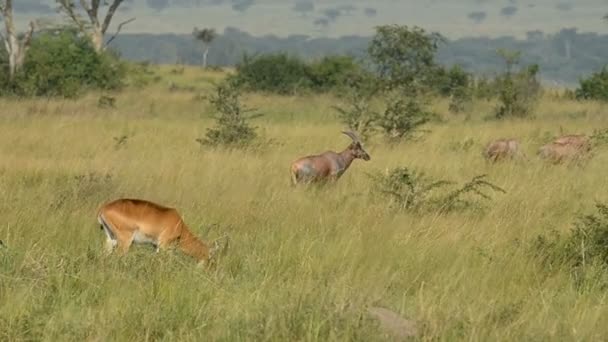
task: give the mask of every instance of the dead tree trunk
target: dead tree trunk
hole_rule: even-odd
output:
[[[99,21],[99,10],[101,5],[107,3],[100,0],[79,0],[80,5],[87,15],[89,23],[85,24],[84,20],[80,17],[75,9],[76,5],[73,0],[57,0],[61,9],[77,26],[82,33],[88,36],[96,52],[100,53],[105,50],[108,44],[115,39],[120,32],[123,26],[135,20],[135,17],[124,22],[120,23],[115,34],[109,39],[107,43],[104,43],[104,38],[106,34],[115,13],[124,0],[113,0],[110,4],[103,21]]]
[[[12,0],[4,0],[4,2],[0,4],[0,11],[3,17],[5,24],[5,35],[1,36],[4,43],[8,55],[9,67],[9,79],[12,81],[19,70],[22,67],[25,60],[25,56],[30,45],[34,30],[34,23],[30,21],[29,29],[23,37],[19,39],[14,25],[12,4]]]

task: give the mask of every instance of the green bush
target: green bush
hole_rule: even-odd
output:
[[[236,81],[245,88],[250,90],[263,91],[282,94],[295,94],[298,90],[311,88],[312,84],[311,79],[311,67],[298,58],[289,56],[286,54],[273,54],[271,55],[264,55],[253,58],[246,55],[237,67]]]
[[[449,110],[454,113],[458,113],[464,111],[466,107],[472,100],[473,88],[473,78],[471,74],[467,72],[459,65],[455,65],[448,69],[440,66],[436,68],[435,75],[431,78],[429,86],[439,94],[439,95],[450,98]]]
[[[436,115],[428,109],[428,98],[422,95],[414,89],[398,89],[387,92],[384,96],[384,101],[385,105],[384,110],[380,111],[377,116],[376,122],[379,128],[388,140],[394,142],[410,138],[420,131],[421,126],[422,126],[430,121]]]
[[[24,96],[51,96],[74,97],[87,90],[94,89],[112,90],[120,88],[126,72],[125,66],[119,61],[118,57],[109,53],[97,54],[87,38],[78,36],[73,30],[63,30],[55,32],[45,32],[35,37],[29,50],[22,68],[12,84],[3,83],[14,94]]]
[[[352,76],[361,74],[364,72],[358,63],[351,57],[347,56],[328,56],[317,62],[313,63],[310,67],[312,86],[316,91],[326,91],[340,87],[347,83]]]
[[[608,101],[608,68],[604,67],[600,72],[595,73],[588,78],[580,80],[580,87],[575,90],[575,97],[580,100],[595,100]]]
[[[237,67],[237,72],[235,79],[240,85],[250,90],[263,91],[281,94],[294,94],[301,90],[322,92],[331,90],[344,85],[352,75],[357,75],[365,73],[352,57],[346,56],[329,56],[315,62],[308,63],[298,58],[281,53],[264,55],[253,58],[245,56],[243,60]]]
[[[257,137],[256,128],[250,125],[249,120],[261,116],[258,114],[247,114],[253,110],[245,108],[241,103],[240,97],[241,93],[239,87],[233,82],[228,81],[221,84],[216,87],[215,92],[209,99],[210,104],[216,109],[216,126],[212,128],[208,128],[205,138],[196,140],[202,145],[221,146],[232,148],[241,148],[246,147]]]

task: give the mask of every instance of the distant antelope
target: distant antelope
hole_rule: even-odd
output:
[[[549,160],[554,163],[560,163],[566,160],[574,160],[582,158],[587,153],[591,150],[591,146],[590,139],[584,135],[566,135],[557,138],[552,142],[541,147],[538,152],[540,157]]]
[[[201,266],[210,261],[218,248],[217,241],[212,249],[206,242],[193,235],[184,222],[176,209],[165,207],[149,201],[137,199],[119,199],[105,204],[99,209],[97,219],[107,237],[106,248],[109,253],[117,246],[123,254],[127,252],[132,243],[147,244],[152,244],[157,250],[164,249],[175,243],[182,252],[196,259]]]
[[[559,137],[552,142],[559,145],[569,145],[574,146],[583,150],[587,150],[587,151],[591,149],[591,143],[590,138],[584,135],[566,135]]]
[[[518,141],[514,139],[496,139],[498,140],[491,141],[486,147],[483,154],[485,158],[493,162],[509,158],[510,159],[522,154],[520,150],[520,145]]]
[[[350,137],[353,141],[346,149],[339,153],[332,151],[328,151],[318,155],[314,155],[301,158],[293,162],[291,168],[291,178],[294,185],[300,183],[308,183],[322,181],[337,181],[350,166],[354,159],[362,159],[368,162],[371,158],[370,155],[365,151],[360,140],[354,132],[348,131],[342,133]]]

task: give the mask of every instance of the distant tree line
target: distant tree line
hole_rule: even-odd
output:
[[[438,63],[446,66],[459,65],[476,75],[495,76],[504,66],[503,59],[494,53],[498,48],[521,52],[521,64],[539,64],[541,80],[572,86],[576,85],[581,77],[587,77],[603,67],[608,55],[608,35],[579,32],[575,29],[564,29],[554,34],[546,34],[540,31],[529,32],[526,39],[517,39],[513,37],[501,37],[495,38],[481,37],[446,40],[444,44],[439,45],[436,56]],[[212,42],[213,47],[208,57],[208,64],[214,66],[234,66],[242,60],[244,54],[251,56],[263,54],[284,52],[307,61],[321,59],[326,56],[343,55],[364,57],[371,37],[349,36],[338,38],[311,38],[305,35],[293,35],[283,38],[272,36],[256,37],[235,28],[228,28]],[[205,46],[193,39],[192,35],[162,34],[123,34],[116,39],[114,46],[124,58],[137,61],[148,61],[154,63],[178,63],[200,65]]]

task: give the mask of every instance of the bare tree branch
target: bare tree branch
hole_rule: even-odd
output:
[[[79,18],[77,14],[74,10],[74,3],[70,0],[58,0],[58,2],[65,13],[78,27],[81,32],[86,32],[86,28],[84,22]]]
[[[113,16],[116,11],[120,5],[124,0],[114,0],[110,6],[107,13],[106,14],[103,24],[101,28],[101,33],[105,34],[111,22]]]
[[[23,39],[22,48],[26,50],[27,49],[28,49],[31,43],[33,35],[35,28],[35,23],[32,21],[30,21],[29,25],[29,29]]]
[[[137,19],[134,17],[121,23],[118,26],[116,33],[108,40],[104,46],[105,47],[107,47],[119,34],[123,26],[128,24],[131,22],[135,21]]]

